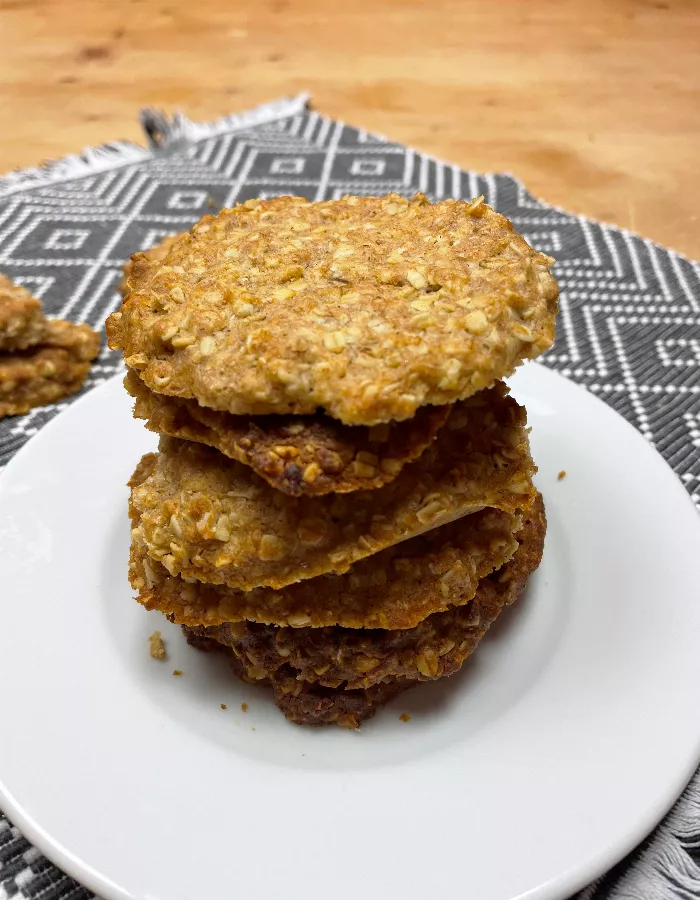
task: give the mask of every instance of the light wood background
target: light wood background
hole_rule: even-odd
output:
[[[287,94],[309,90],[319,111],[399,140],[459,164],[483,171],[509,171],[520,177],[537,196],[568,209],[622,225],[699,259],[700,245],[700,0],[174,0],[0,0],[0,171],[25,166],[115,138],[142,141],[136,120],[140,106],[152,105],[205,120]]]

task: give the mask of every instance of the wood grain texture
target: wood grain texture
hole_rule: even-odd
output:
[[[136,119],[140,106],[151,105],[205,120],[287,94],[310,90],[316,109],[478,171],[508,171],[520,177],[535,194],[551,203],[626,227],[697,258],[700,254],[699,202],[700,198],[700,2],[692,0],[341,0],[0,0],[0,171],[28,165],[119,137],[142,142]]]

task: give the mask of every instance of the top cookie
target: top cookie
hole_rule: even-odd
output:
[[[198,400],[201,405],[235,414],[312,413],[321,408],[344,423],[370,425],[409,418],[424,404],[446,404],[471,395],[512,372],[518,363],[547,349],[553,341],[558,288],[549,270],[554,260],[533,250],[514,230],[510,222],[479,199],[471,202],[448,200],[432,205],[420,194],[410,200],[390,195],[313,203],[294,197],[255,201],[205,217],[186,235],[172,244],[162,265],[134,258],[126,301],[108,321],[109,346],[122,349],[128,365],[156,392]]]

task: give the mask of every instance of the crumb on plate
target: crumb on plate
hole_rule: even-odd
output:
[[[166,648],[160,632],[156,630],[149,636],[149,653],[152,658],[161,660],[166,658]]]
[[[227,710],[227,705],[221,702],[220,707],[223,710]]]
[[[410,721],[411,717],[408,713],[404,713],[399,716],[399,718],[402,722],[406,722]]]
[[[183,674],[182,670],[174,669],[172,675],[173,673],[173,676],[179,677]]]
[[[562,470],[558,473],[557,480],[561,481],[562,480],[566,477],[566,473],[567,474],[565,470]]]
[[[241,705],[241,709],[243,712],[247,712],[248,708],[248,706],[247,702],[242,702]]]

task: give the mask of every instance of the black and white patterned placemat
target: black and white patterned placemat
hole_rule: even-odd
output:
[[[652,442],[682,480],[695,503],[700,507],[700,265],[625,231],[556,209],[534,198],[514,177],[479,173],[464,170],[308,110],[305,96],[281,101],[204,126],[146,111],[142,118],[150,150],[119,142],[66,158],[44,168],[0,176],[0,269],[41,298],[48,314],[87,323],[98,329],[120,300],[117,290],[122,265],[130,254],[158,242],[166,234],[187,229],[205,213],[249,198],[294,194],[317,200],[345,195],[424,192],[432,199],[486,197],[487,202],[509,217],[530,243],[558,259],[555,271],[562,290],[558,337],[543,362],[603,398]],[[700,778],[697,774],[674,809],[647,841],[603,878],[578,895],[579,900],[656,900],[700,898]],[[0,900],[88,900],[92,895],[53,866],[0,813]],[[63,403],[0,421],[0,467],[49,420],[68,404]],[[120,370],[118,355],[104,348],[84,389],[88,390]]]

